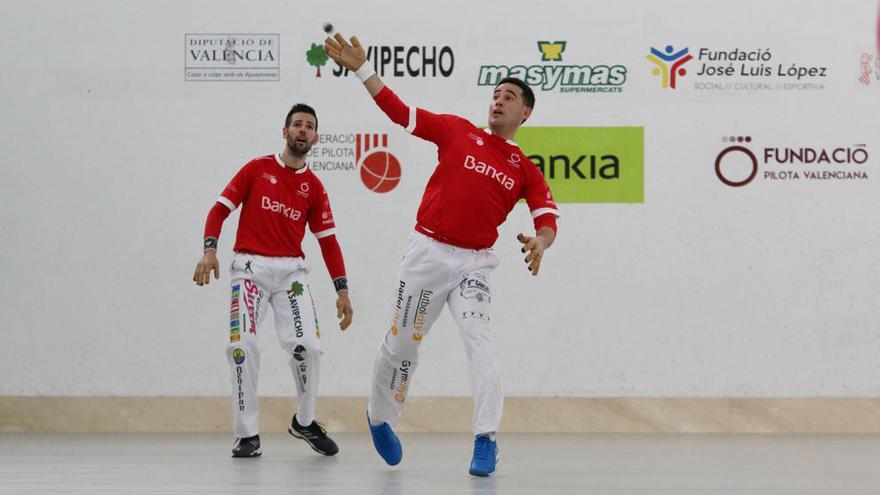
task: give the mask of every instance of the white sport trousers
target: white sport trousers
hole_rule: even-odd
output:
[[[241,438],[256,435],[259,431],[259,405],[257,396],[260,353],[257,341],[257,332],[268,305],[273,307],[276,333],[281,347],[291,356],[289,362],[296,386],[297,398],[297,421],[308,426],[314,419],[316,396],[320,373],[320,357],[323,352],[319,339],[319,329],[314,306],[306,276],[307,268],[302,258],[284,257],[269,257],[239,253],[235,253],[231,267],[230,341],[226,347],[226,355],[231,369],[233,406],[234,435]]]
[[[401,416],[414,373],[417,367],[419,346],[446,303],[459,329],[467,354],[474,401],[474,432],[478,434],[498,431],[503,409],[503,396],[500,377],[500,366],[489,325],[490,293],[490,273],[498,264],[497,257],[489,250],[476,250],[460,248],[437,241],[417,232],[412,232],[400,267],[398,284],[395,288],[390,327],[383,340],[374,364],[374,375],[368,407],[369,418],[374,422],[385,421],[393,427]]]

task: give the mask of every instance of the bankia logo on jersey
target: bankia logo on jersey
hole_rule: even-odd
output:
[[[517,133],[516,139],[522,150],[542,172],[551,188],[556,203],[644,203],[644,129],[640,127],[522,127]]]
[[[823,90],[831,70],[825,61],[817,61],[812,54],[793,56],[787,51],[780,56],[779,50],[773,48],[682,46],[667,44],[661,49],[651,46],[645,59],[651,62],[651,74],[659,79],[657,87],[664,90],[686,89],[696,91],[737,92],[809,91]]]
[[[324,173],[358,173],[361,182],[368,190],[378,193],[391,192],[401,180],[401,164],[390,148],[387,133],[335,133],[331,132],[319,134],[319,140],[307,156],[307,162],[312,170],[320,175]]]
[[[374,45],[365,47],[367,57],[380,77],[385,78],[448,78],[453,74],[455,66],[455,57],[453,49],[449,46],[427,45]],[[311,44],[305,53],[308,64],[316,68],[315,77],[320,77],[328,75],[335,77],[344,77],[353,76],[352,72],[329,59],[322,42]],[[332,62],[331,66],[321,70],[328,62]]]
[[[866,181],[870,179],[870,154],[867,145],[863,143],[847,144],[819,144],[814,141],[805,143],[781,144],[760,139],[747,135],[736,135],[721,137],[722,148],[716,156],[714,162],[715,175],[721,183],[729,187],[738,188],[757,182],[781,183],[808,182],[818,183],[832,187],[840,184]]]
[[[516,77],[522,79],[535,90],[569,93],[621,93],[627,80],[627,67],[614,61],[584,62],[581,58],[582,50],[577,47],[573,50],[568,41],[536,41],[537,50],[533,51],[531,57],[540,57],[527,62],[521,60],[508,60],[480,65],[477,77],[477,86],[495,86],[504,77]]]

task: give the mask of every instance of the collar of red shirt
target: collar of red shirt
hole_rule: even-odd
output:
[[[513,141],[509,139],[506,139],[505,142],[513,146],[519,147],[518,144]],[[490,128],[484,128],[484,132],[485,132],[490,135],[494,135],[491,130]]]
[[[276,161],[282,168],[286,167],[285,163],[281,160],[280,154],[276,153],[274,156]],[[308,169],[308,165],[304,166],[299,169],[295,169],[294,172],[298,174],[303,173],[305,173]]]

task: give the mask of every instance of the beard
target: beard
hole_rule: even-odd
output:
[[[305,142],[297,142],[295,138],[288,137],[286,141],[288,148],[294,156],[301,157],[305,156],[311,149],[312,145]]]

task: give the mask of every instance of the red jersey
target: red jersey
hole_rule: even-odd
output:
[[[386,114],[412,134],[437,144],[439,161],[427,185],[418,211],[416,230],[439,241],[464,248],[481,249],[492,247],[497,239],[498,229],[518,201],[525,198],[537,227],[543,223],[554,226],[558,211],[549,187],[542,173],[523,153],[514,142],[494,135],[487,129],[480,129],[461,117],[450,115],[438,115],[419,108],[408,107],[386,86],[375,96],[375,100]]]
[[[327,193],[319,178],[306,166],[298,170],[286,167],[278,155],[269,155],[252,160],[239,171],[217,200],[233,211],[242,204],[234,251],[277,257],[304,257],[301,245],[307,222],[310,229],[318,239],[335,234],[335,225]]]

